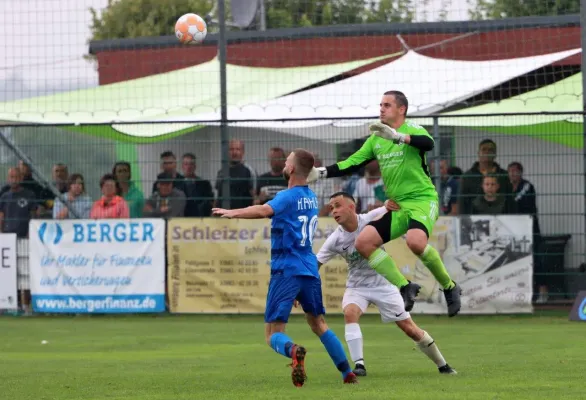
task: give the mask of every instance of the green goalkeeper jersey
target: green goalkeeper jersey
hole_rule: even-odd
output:
[[[429,200],[438,200],[438,195],[436,189],[431,179],[424,151],[407,144],[397,144],[391,141],[372,134],[360,149],[353,154],[347,159],[336,164],[339,169],[335,175],[340,176],[347,175],[373,160],[377,160],[379,164],[387,198],[397,202],[406,201]],[[434,140],[424,128],[411,121],[407,120],[396,132],[414,136],[423,135]]]

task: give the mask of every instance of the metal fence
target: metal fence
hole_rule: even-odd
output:
[[[436,148],[426,156],[434,182],[443,202],[448,180],[456,180],[464,190],[451,194],[452,202],[460,207],[460,211],[467,212],[463,204],[483,195],[476,163],[488,154],[479,144],[488,139],[494,143],[494,172],[499,175],[500,192],[514,204],[523,188],[512,189],[510,174],[519,170],[517,163],[522,166],[522,177],[533,185],[536,194],[521,193],[530,203],[534,198],[537,209],[535,216],[541,230],[535,233],[539,244],[535,250],[535,302],[540,303],[570,302],[578,290],[586,288],[585,257],[586,253],[584,163],[584,150],[582,114],[526,114],[452,117],[412,117],[414,121],[424,126],[435,139]],[[1,129],[6,141],[0,152],[0,172],[8,181],[9,168],[18,166],[22,156],[36,167],[32,179],[39,182],[38,189],[46,182],[66,196],[70,188],[66,180],[74,173],[82,174],[87,194],[93,202],[101,197],[100,180],[104,174],[114,173],[119,181],[124,181],[124,175],[113,166],[123,160],[131,166],[131,179],[136,189],[131,200],[127,197],[136,217],[144,216],[144,201],[155,209],[161,205],[156,196],[158,174],[164,171],[190,176],[197,175],[198,183],[190,188],[174,185],[186,192],[187,201],[183,215],[208,217],[212,204],[219,199],[218,172],[222,167],[222,143],[218,127],[209,125],[172,138],[157,141],[129,142],[109,133],[101,136],[85,133],[87,127],[76,130],[70,127],[24,126],[6,126]],[[248,122],[228,125],[229,156],[234,161],[241,161],[251,173],[250,186],[255,188],[252,196],[242,195],[241,186],[249,179],[245,176],[229,178],[230,200],[241,199],[240,206],[264,201],[278,190],[283,158],[292,149],[302,147],[314,152],[318,163],[329,165],[345,158],[360,147],[368,135],[367,120],[312,121],[309,127],[291,127],[290,122]],[[334,190],[345,190],[362,198],[364,210],[377,201],[374,191],[369,197],[355,191],[357,180],[376,172],[367,166],[357,176],[328,180],[333,184],[315,189],[323,205]],[[18,241],[19,289],[28,290],[28,244],[25,236]],[[31,218],[52,218],[53,193],[38,190],[35,194],[39,204],[44,207],[44,214],[31,213]],[[4,209],[4,224],[14,217],[8,207]],[[8,198],[0,199],[4,207],[10,202]],[[10,191],[10,185],[3,187],[3,191]],[[206,191],[207,181],[212,190]],[[24,187],[32,188],[30,181]],[[196,157],[193,164],[190,154]]]

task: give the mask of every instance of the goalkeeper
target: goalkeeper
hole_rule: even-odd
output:
[[[378,160],[387,198],[399,204],[400,210],[387,213],[380,218],[369,223],[357,237],[355,245],[357,251],[366,259],[371,267],[391,283],[399,288],[404,301],[406,311],[411,311],[421,286],[406,279],[399,270],[391,257],[380,248],[383,244],[406,234],[406,244],[431,272],[442,287],[448,308],[448,315],[453,318],[461,309],[461,289],[450,277],[437,250],[429,245],[428,241],[438,217],[438,194],[431,180],[425,154],[434,148],[434,140],[424,128],[406,119],[408,100],[401,91],[389,91],[384,93],[380,107],[380,121],[370,125],[371,135],[360,149],[347,159],[327,167],[314,168],[308,178],[308,182],[351,174],[372,160]]]

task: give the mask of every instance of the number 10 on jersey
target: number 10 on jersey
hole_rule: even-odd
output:
[[[305,247],[307,239],[309,238],[309,243],[312,247],[314,234],[317,227],[318,217],[314,216],[309,220],[308,216],[303,215],[298,217],[299,221],[303,223],[301,230],[302,239],[300,243],[301,247]]]

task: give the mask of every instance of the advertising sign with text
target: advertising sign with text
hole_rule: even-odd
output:
[[[148,313],[165,311],[165,220],[143,219],[124,220],[114,219],[110,220],[77,220],[53,221],[31,220],[30,225],[30,273],[33,310],[37,312],[62,313]]]

